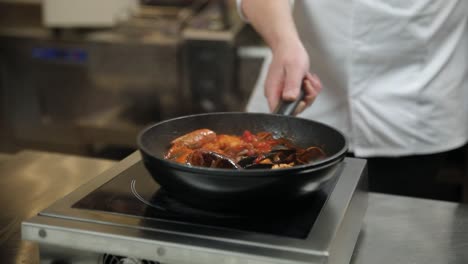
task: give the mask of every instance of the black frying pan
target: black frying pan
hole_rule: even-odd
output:
[[[295,117],[275,114],[228,112],[193,115],[172,119],[155,124],[143,130],[138,136],[138,144],[145,166],[155,180],[176,199],[195,207],[208,210],[221,211],[233,211],[248,210],[254,208],[262,208],[268,205],[287,202],[304,197],[318,190],[335,175],[338,163],[344,158],[347,150],[347,141],[343,134],[333,128],[318,122]],[[309,164],[280,169],[257,169],[243,170],[194,167],[165,160],[164,155],[170,146],[170,142],[176,138],[199,128],[208,128],[219,134],[231,134],[240,135],[246,130],[253,132],[268,131],[280,136],[290,139],[300,147],[319,146],[326,152],[327,158]],[[281,111],[290,113],[295,106]]]

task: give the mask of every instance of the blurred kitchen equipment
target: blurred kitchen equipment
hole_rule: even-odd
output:
[[[42,6],[43,8],[43,22],[45,26],[50,27],[62,28],[79,27],[84,27],[88,28],[93,27],[108,27],[115,26],[117,23],[127,21],[138,12],[138,0],[78,0],[43,0]]]
[[[166,119],[189,114],[217,111],[242,111],[256,79],[263,56],[237,56],[255,37],[237,17],[229,2],[224,3],[226,10],[222,12],[218,1],[196,0],[170,3],[154,0],[140,6],[139,11],[128,20],[106,29],[86,28],[45,28],[39,19],[36,25],[22,23],[25,17],[40,18],[41,6],[32,4],[0,4],[0,83],[5,124],[13,136],[10,140],[16,146],[76,153],[100,153],[108,147],[136,149],[136,134],[146,125]],[[229,19],[223,19],[223,14],[228,10]],[[225,28],[225,20],[229,22],[229,27]],[[14,19],[21,17],[20,22]]]

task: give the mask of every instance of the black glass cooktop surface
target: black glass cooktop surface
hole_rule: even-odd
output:
[[[188,206],[178,201],[160,187],[152,178],[143,166],[132,166],[113,178],[74,204],[73,208],[99,211],[127,215],[135,217],[209,226],[219,228],[224,228],[304,239],[306,238],[330,193],[333,189],[338,177],[333,178],[322,190],[299,202],[295,202],[285,207],[275,207],[274,203],[270,208],[261,208],[256,215],[246,215],[219,213],[202,210]]]

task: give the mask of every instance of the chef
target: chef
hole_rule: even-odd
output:
[[[287,0],[237,0],[239,14],[254,27],[264,39],[271,49],[271,55],[264,64],[258,81],[247,107],[249,112],[269,112],[276,106],[280,98],[291,100],[297,97],[301,81],[305,80],[307,97],[300,105],[302,112],[299,116],[328,124],[343,132],[348,137],[350,150],[354,156],[368,158],[370,190],[374,191],[439,199],[440,186],[435,186],[435,178],[448,152],[465,144],[468,137],[468,41],[467,32],[468,0],[297,0],[293,3]]]

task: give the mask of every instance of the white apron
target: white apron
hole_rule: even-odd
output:
[[[351,150],[358,156],[364,157],[377,156],[397,156],[436,153],[462,146],[468,139],[468,32],[467,28],[468,0],[296,0],[293,13],[302,40],[311,58],[311,70],[319,76],[324,86],[316,101],[300,116],[329,124],[347,135]],[[258,81],[247,107],[249,112],[269,112],[263,90],[269,59],[263,67]]]

